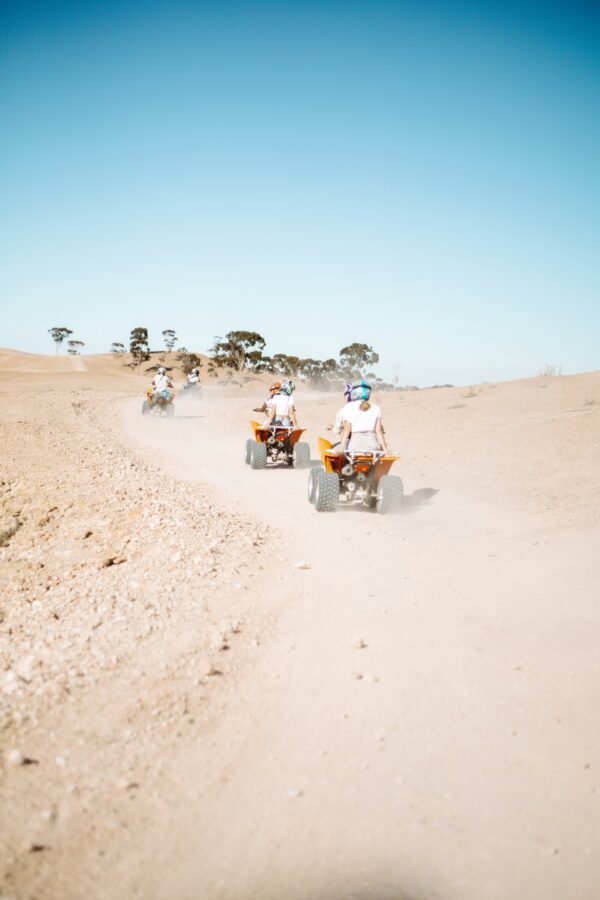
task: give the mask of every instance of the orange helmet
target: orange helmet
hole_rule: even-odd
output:
[[[280,391],[281,387],[281,383],[277,382],[276,382],[271,385],[271,386],[269,390],[271,395],[277,394]]]

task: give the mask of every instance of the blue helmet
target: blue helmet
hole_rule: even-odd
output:
[[[359,383],[352,386],[350,395],[352,401],[364,400],[368,400],[370,396],[371,392],[371,387],[363,379]]]

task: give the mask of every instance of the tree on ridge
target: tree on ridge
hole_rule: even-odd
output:
[[[180,364],[183,372],[186,376],[195,368],[199,369],[203,367],[203,363],[201,357],[195,353],[189,351],[184,346],[178,349],[177,360]]]
[[[162,334],[164,341],[167,353],[171,352],[174,348],[177,341],[177,336],[175,331],[171,329],[162,330]]]
[[[148,330],[143,327],[137,327],[131,330],[130,337],[130,350],[134,363],[138,365],[142,362],[147,361],[150,357],[148,338]]]
[[[365,378],[366,369],[379,362],[379,355],[375,352],[371,346],[363,343],[354,343],[341,349],[340,354],[339,366],[341,374],[349,381],[359,378]]]
[[[262,352],[266,344],[264,338],[256,332],[238,330],[228,332],[224,338],[216,337],[214,345],[210,350],[209,373],[214,374],[217,368],[235,369],[239,376],[246,369],[261,370],[261,364],[263,360]]]
[[[52,337],[52,339],[56,345],[56,353],[58,354],[60,347],[67,337],[73,333],[72,330],[65,327],[53,327],[48,330]]]

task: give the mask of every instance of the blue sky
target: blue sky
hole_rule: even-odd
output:
[[[137,325],[146,325],[157,348],[163,328],[175,328],[186,347],[203,350],[228,329],[258,329],[268,341],[267,351],[328,358],[352,340],[368,341],[381,353],[381,373],[405,383],[472,382],[532,375],[549,363],[571,372],[600,368],[600,114],[600,15],[592,4],[515,3],[319,2],[6,2],[0,3],[0,255],[1,345],[37,352],[53,352],[47,328],[65,323],[91,352],[103,352]]]

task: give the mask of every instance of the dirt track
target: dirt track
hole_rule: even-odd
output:
[[[404,514],[389,518],[353,511],[318,516],[305,501],[306,473],[290,471],[252,472],[241,460],[253,392],[228,397],[212,390],[200,404],[179,404],[175,421],[147,421],[139,416],[139,379],[90,359],[84,371],[53,378],[50,394],[40,395],[41,376],[8,360],[2,380],[6,519],[16,512],[20,524],[0,559],[11,589],[3,596],[4,729],[3,816],[4,895],[20,898],[362,898],[594,900],[600,878],[598,687],[598,469],[600,376],[482,387],[477,393],[449,389],[383,399],[388,436],[404,457],[401,467],[409,500]],[[336,400],[298,393],[312,447],[336,408]],[[37,762],[21,766],[14,750]]]

